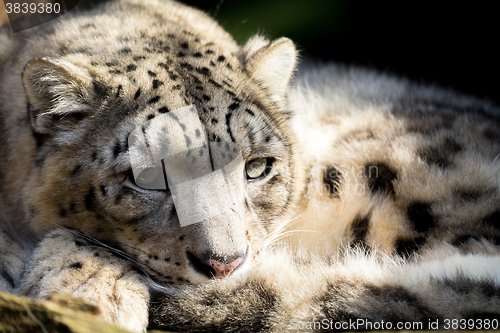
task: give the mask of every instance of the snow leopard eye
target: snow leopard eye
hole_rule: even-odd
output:
[[[144,186],[150,184],[155,180],[158,175],[160,169],[156,168],[152,167],[153,168],[148,168],[142,171],[136,179],[136,182],[138,186]]]
[[[245,167],[247,179],[252,180],[259,179],[257,178],[262,178],[268,174],[271,169],[272,160],[268,158],[258,158],[250,161],[246,163]]]
[[[143,189],[154,190],[166,190],[167,188],[162,168],[160,167],[150,167],[141,171],[138,176],[134,179],[135,185]]]
[[[129,181],[136,186],[144,190],[157,190],[162,191],[169,190],[162,167],[150,167],[140,170],[138,170],[139,174],[134,177],[134,171],[131,169],[128,170],[126,174]]]

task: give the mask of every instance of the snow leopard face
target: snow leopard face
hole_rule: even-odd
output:
[[[283,109],[284,91],[295,64],[295,48],[289,40],[283,39],[270,43],[261,38],[254,38],[241,50],[231,42],[210,39],[194,29],[155,19],[149,30],[132,25],[121,30],[120,19],[89,20],[84,17],[72,21],[80,34],[60,37],[57,27],[50,37],[58,40],[57,54],[39,54],[24,67],[23,78],[36,155],[26,191],[28,216],[36,230],[43,231],[59,226],[72,228],[112,247],[135,262],[154,279],[162,283],[199,283],[214,278],[224,278],[234,271],[247,267],[261,255],[265,239],[276,223],[285,217],[293,202],[294,170],[292,137],[283,124],[287,114]],[[155,119],[187,106],[194,106],[201,125],[195,129],[179,120],[175,125],[177,145],[187,151],[198,137],[205,142],[228,143],[240,150],[244,167],[237,176],[241,185],[233,191],[234,206],[227,214],[209,217],[198,223],[181,226],[171,188],[147,189],[136,182],[131,165],[128,138],[132,131]],[[158,138],[151,145],[158,145],[171,134],[161,126],[147,129],[147,138]],[[226,204],[206,187],[194,194],[214,206]],[[110,33],[103,33],[105,24]],[[65,25],[65,34],[71,30]]]

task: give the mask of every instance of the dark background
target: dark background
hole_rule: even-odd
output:
[[[184,0],[183,2],[203,10],[213,17],[242,44],[253,34],[260,33],[270,38],[289,36],[298,46],[303,57],[312,57],[318,59],[370,67],[408,77],[421,83],[433,83],[465,93],[488,98],[500,106],[500,58],[499,13],[495,7],[496,2],[467,2],[461,6],[456,3],[447,5],[421,1],[412,3],[400,1],[396,2],[332,0]],[[79,0],[81,6],[97,4],[101,0]],[[5,14],[0,21],[7,19]],[[45,2],[50,0],[36,0]]]
[[[447,6],[419,1],[414,3],[385,3],[378,1],[310,0],[186,0],[182,2],[203,10],[213,17],[242,44],[253,34],[259,32],[270,38],[287,36],[296,42],[303,56],[312,57],[324,60],[366,66],[402,75],[423,83],[434,83],[466,93],[488,98],[500,106],[500,65],[499,36],[500,28],[498,11],[494,8],[495,2],[478,4],[471,2],[459,7],[456,2]]]

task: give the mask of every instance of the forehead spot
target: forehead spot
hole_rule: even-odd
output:
[[[121,93],[123,90],[123,86],[121,85],[119,85],[117,89],[116,96],[116,98],[119,98],[121,94]]]
[[[154,81],[153,79],[153,89],[156,89],[162,85],[163,85],[163,82],[155,79]]]
[[[126,47],[119,51],[120,54],[127,54],[131,52],[131,49],[128,47]]]
[[[233,104],[229,105],[228,109],[229,107],[229,110],[233,111],[237,109],[238,107],[239,109],[240,104],[235,102],[236,103],[231,103]]]
[[[181,62],[180,67],[188,70],[189,71],[193,70],[194,69],[193,66],[189,65],[191,64],[186,63],[182,63]]]
[[[152,98],[146,103],[151,104],[158,102],[160,100],[160,96],[156,96]]]
[[[204,68],[197,68],[196,71],[203,75],[208,76],[212,75],[211,74],[210,70],[206,67],[202,67]]]
[[[210,79],[207,81],[213,85],[218,88],[222,88],[222,86],[218,83],[211,79]]]
[[[141,89],[139,87],[134,96],[134,100],[138,98],[139,97],[141,93]]]

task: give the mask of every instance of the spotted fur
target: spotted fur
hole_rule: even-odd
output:
[[[445,328],[446,320],[479,320],[500,318],[500,285],[498,228],[500,200],[500,143],[489,136],[500,123],[500,110],[490,103],[431,86],[420,86],[405,80],[362,69],[332,65],[310,66],[301,69],[289,94],[289,107],[296,112],[289,123],[295,134],[305,182],[299,206],[283,229],[270,235],[275,250],[246,275],[214,285],[189,287],[182,294],[156,295],[163,305],[152,309],[150,320],[155,328],[207,331],[216,328],[223,331],[255,330],[269,332],[351,330],[369,330],[384,322],[386,329],[406,324],[416,324],[411,329]]]
[[[59,292],[71,293],[101,307],[100,318],[137,332],[148,326],[176,331],[289,331],[295,323],[365,319],[390,322],[499,317],[500,311],[498,249],[500,242],[500,145],[497,133],[500,110],[487,102],[362,69],[330,65],[301,68],[291,88],[287,86],[295,65],[296,52],[292,42],[284,38],[271,42],[257,35],[241,47],[210,18],[191,8],[169,1],[116,0],[82,13],[68,14],[37,29],[11,35],[4,27],[0,34],[0,137],[5,144],[0,149],[0,196],[2,207],[0,242],[0,289],[40,298]],[[266,172],[257,179],[244,178],[244,186],[233,193],[238,202],[231,214],[181,228],[170,190],[146,190],[134,185],[127,138],[134,129],[160,115],[193,104],[204,127],[203,134],[175,119],[176,146],[188,150],[193,137],[239,145],[245,162],[266,158]],[[214,282],[216,265],[228,265],[242,262],[227,278]],[[151,126],[151,146],[156,148],[164,137],[162,126]]]

